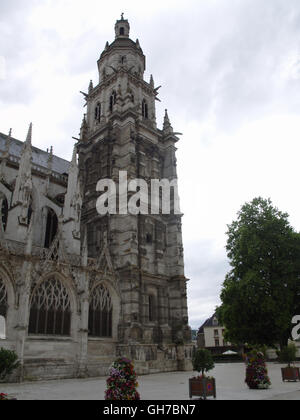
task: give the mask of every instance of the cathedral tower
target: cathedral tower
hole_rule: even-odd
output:
[[[107,375],[112,362],[119,356],[126,356],[134,361],[137,373],[184,370],[191,368],[192,347],[187,312],[186,280],[184,269],[180,211],[176,193],[176,146],[179,134],[174,132],[166,110],[161,130],[157,127],[155,107],[158,90],[151,75],[149,83],[144,80],[146,60],[138,40],[131,41],[129,22],[122,17],[115,23],[115,39],[111,44],[107,43],[98,61],[99,80],[95,86],[91,80],[85,96],[87,108],[80,130],[80,137],[75,145],[71,162],[54,155],[52,147],[46,152],[33,146],[31,123],[25,143],[13,138],[11,130],[8,135],[0,133],[0,325],[5,325],[1,347],[16,350],[20,361],[19,378],[53,379],[67,377]],[[113,203],[102,212],[99,204]]]
[[[190,342],[190,330],[188,326],[186,283],[184,272],[181,220],[182,214],[174,214],[172,200],[170,214],[151,214],[151,197],[145,207],[142,196],[139,201],[140,211],[137,215],[129,212],[125,201],[120,198],[122,194],[129,199],[134,193],[119,183],[126,174],[128,184],[132,180],[143,180],[149,186],[149,197],[152,179],[173,181],[177,179],[175,151],[178,139],[170,123],[167,111],[162,129],[157,128],[155,104],[159,88],[155,88],[152,74],[149,83],[144,80],[146,60],[138,40],[134,42],[129,38],[130,26],[123,16],[115,23],[115,39],[111,44],[107,43],[98,61],[99,83],[95,86],[90,82],[88,93],[84,94],[87,105],[87,111],[82,124],[78,146],[80,175],[83,188],[83,201],[81,225],[83,239],[85,230],[89,258],[98,258],[105,240],[117,279],[121,299],[118,329],[120,354],[132,343],[155,344],[163,348],[174,343],[178,345]],[[98,180],[109,179],[116,184],[116,212],[100,215],[96,208],[97,200],[100,194],[97,190]]]

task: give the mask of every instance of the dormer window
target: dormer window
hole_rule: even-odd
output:
[[[101,104],[98,102],[95,108],[95,120],[98,122],[100,122],[101,114]]]
[[[145,99],[144,99],[142,103],[142,114],[143,118],[148,119],[148,105]]]

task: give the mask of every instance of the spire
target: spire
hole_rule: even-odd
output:
[[[74,145],[72,159],[70,163],[68,178],[68,183],[67,192],[65,196],[64,211],[64,220],[73,219],[78,225],[80,221],[80,214],[82,201],[80,184],[79,177],[79,171],[77,163],[77,147],[78,146]]]
[[[167,133],[173,132],[173,129],[170,122],[168,114],[167,109],[165,109],[165,114],[164,118],[163,131]]]
[[[25,143],[26,147],[30,147],[31,149],[32,137],[32,123],[30,123],[30,124],[27,135]]]
[[[74,145],[72,156],[71,166],[77,168],[77,147],[78,146]]]
[[[136,39],[136,47],[140,49],[141,48],[140,45],[139,41],[140,40]]]
[[[86,114],[84,114],[80,130],[80,141],[85,141],[87,136],[88,131],[88,127],[86,119]]]
[[[26,140],[24,144],[23,149],[20,160],[18,174],[16,179],[16,183],[15,188],[13,193],[12,206],[21,205],[21,209],[19,217],[19,222],[26,225],[27,221],[28,209],[30,204],[32,189],[31,163],[32,157],[32,123],[30,123],[29,129],[27,135]]]
[[[53,154],[53,146],[51,146],[50,149],[50,151],[47,163],[48,170],[50,171],[52,170]]]
[[[150,84],[153,89],[154,87],[154,81],[153,76],[151,73],[150,80]]]
[[[93,89],[93,82],[94,81],[90,80],[88,91],[88,93],[92,93],[91,92]]]

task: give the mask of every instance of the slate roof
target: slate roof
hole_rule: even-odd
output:
[[[214,327],[212,326],[218,327],[219,325],[219,323],[215,324],[213,324],[213,319],[216,317],[215,312],[211,317],[206,320],[200,328],[199,327],[198,333],[202,333],[204,332],[204,328],[207,327]]]
[[[41,167],[47,169],[47,167],[49,156],[47,152],[32,146],[32,161],[33,165],[36,165]],[[69,170],[70,162],[57,156],[53,155],[52,167],[52,171],[53,171],[59,174],[68,174]],[[11,138],[11,142],[9,152],[10,155],[15,157],[20,158],[24,143],[14,138]],[[5,148],[5,142],[8,136],[0,132],[0,158]]]

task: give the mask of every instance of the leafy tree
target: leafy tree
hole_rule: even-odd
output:
[[[216,310],[219,321],[226,327],[225,339],[234,343],[243,343],[273,346],[279,343],[281,347],[286,345],[291,333],[291,318],[300,311],[300,234],[295,232],[288,222],[288,215],[280,211],[272,205],[270,199],[265,200],[260,197],[243,205],[238,215],[238,219],[228,226],[227,254],[230,261],[231,271],[226,275],[221,294],[222,305]]]
[[[290,367],[291,363],[292,363],[296,360],[297,348],[295,344],[294,343],[290,343],[289,345],[285,347],[279,352],[278,353],[278,357],[280,362],[283,362],[288,364],[288,367]]]
[[[193,366],[193,370],[194,370],[200,373],[201,372],[203,377],[205,376],[205,372],[207,372],[213,369],[214,365],[213,358],[209,350],[205,349],[198,349],[195,353],[193,358],[192,360]]]

